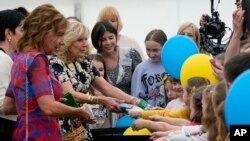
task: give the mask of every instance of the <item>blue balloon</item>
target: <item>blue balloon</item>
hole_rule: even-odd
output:
[[[239,75],[232,84],[228,92],[225,103],[225,116],[227,128],[230,129],[230,125],[250,125],[250,114],[249,110],[250,104],[250,86],[249,88],[250,80],[250,70],[248,70]]]
[[[179,80],[180,80],[180,74],[181,68],[186,59],[191,56],[195,54],[199,53],[198,47],[197,46],[195,42],[190,38],[186,36],[182,35],[176,35],[168,40],[163,46],[161,56],[162,63],[167,73],[168,73],[173,77]]]
[[[130,127],[133,123],[133,122],[136,120],[128,115],[124,115],[126,116],[121,117],[116,123],[115,127]]]

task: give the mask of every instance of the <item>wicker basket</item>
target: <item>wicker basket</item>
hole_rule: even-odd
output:
[[[85,138],[85,129],[83,125],[82,125],[80,121],[78,121],[78,122],[73,125],[73,124],[71,125],[72,129],[73,130],[69,133],[63,136],[63,140],[66,141],[83,141],[85,140],[84,136]]]

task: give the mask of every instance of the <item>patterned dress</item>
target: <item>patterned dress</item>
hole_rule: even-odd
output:
[[[17,53],[15,61],[12,67],[11,76],[11,81],[7,91],[6,96],[14,98],[18,114],[17,126],[14,132],[13,137],[14,141],[26,141],[26,111],[28,110],[28,141],[41,141],[48,140],[61,141],[62,138],[58,122],[55,117],[52,117],[45,115],[39,106],[37,100],[40,96],[49,95],[53,96],[57,100],[62,96],[62,90],[61,86],[54,76],[49,70],[49,65],[47,57],[43,54],[33,51],[34,52],[21,53]],[[26,91],[28,88],[28,109],[26,107],[26,99],[27,95]],[[28,67],[28,73],[26,70]],[[25,81],[28,80],[28,83]]]
[[[80,61],[78,61],[71,63],[66,64],[63,60],[55,56],[52,56],[49,61],[50,61],[51,68],[57,79],[62,83],[69,81],[70,81],[75,91],[86,93],[89,91],[92,81],[93,81],[98,77],[100,77],[100,75],[97,69],[93,66],[88,58],[84,58]],[[70,122],[66,117],[61,125],[63,133],[64,132],[66,132],[70,130]],[[86,139],[86,140],[90,141],[92,140],[92,136],[89,131],[87,125],[85,125],[85,128],[88,130],[85,135]]]

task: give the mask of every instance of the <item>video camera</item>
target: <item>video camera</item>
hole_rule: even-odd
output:
[[[225,23],[220,20],[219,17],[219,13],[216,11],[215,10],[212,14],[212,17],[211,17],[207,15],[204,16],[204,18],[207,22],[207,24],[205,24],[202,28],[201,26],[200,32],[204,33],[206,36],[206,38],[211,39],[215,39],[222,38],[225,34]]]
[[[208,23],[200,27],[201,41],[201,48],[210,53],[213,55],[216,55],[220,53],[225,51],[226,46],[225,44],[221,44],[222,39],[224,36],[226,32],[226,30],[225,23],[220,20],[218,11],[214,11],[213,4],[213,0],[211,0],[211,11],[212,17],[206,15],[202,18]]]

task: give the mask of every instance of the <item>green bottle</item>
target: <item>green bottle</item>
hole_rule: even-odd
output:
[[[146,100],[141,99],[139,102],[138,106],[144,110],[150,110],[148,109],[152,108],[150,104],[145,101]]]

